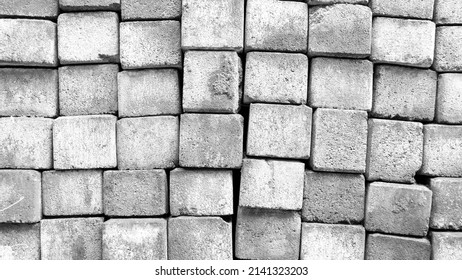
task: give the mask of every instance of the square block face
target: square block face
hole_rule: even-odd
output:
[[[42,118],[30,118],[21,117],[17,118],[0,118],[0,151],[0,168],[40,169],[51,169],[53,165],[52,154],[52,134],[53,120]]]
[[[17,17],[38,18],[55,19],[58,15],[58,0],[16,0],[12,1],[0,1],[0,17]]]
[[[117,122],[117,145],[118,169],[143,169],[172,168],[178,165],[179,151],[179,122],[178,117],[170,116],[161,116],[157,117],[133,118],[122,119]]]
[[[435,117],[437,122],[439,123],[458,124],[462,124],[462,110],[459,109],[462,107],[462,74],[446,73],[448,74],[442,74],[438,76],[438,91],[436,105],[436,113]]]
[[[429,224],[432,193],[429,189],[422,185],[412,185],[375,182],[368,185],[366,201],[365,226],[366,230],[370,231],[404,235],[423,236],[427,234]]]
[[[171,19],[180,18],[182,9],[181,0],[158,0],[154,1],[150,0],[122,0],[121,3],[121,10],[122,20],[134,20],[157,19]]]
[[[120,58],[122,69],[156,68],[181,67],[180,25],[180,21],[145,21],[141,22],[124,22],[120,24]]]
[[[434,4],[435,0],[371,0],[371,8],[374,15],[381,16],[413,18],[425,19],[432,20],[433,16]]]
[[[218,170],[186,169],[178,168],[170,171],[170,183],[169,187],[170,203],[170,211],[171,215],[176,216],[185,215],[200,216],[217,215],[215,216],[233,215],[233,172],[230,170]]]
[[[372,13],[369,7],[357,5],[348,5],[341,4],[337,5],[312,7],[309,10],[309,29],[308,52],[308,56],[323,56],[346,57],[365,58],[371,54],[371,40],[372,18]]]
[[[224,221],[221,217],[178,217],[168,219],[168,260],[233,260],[232,237],[232,224]]]
[[[305,104],[307,99],[308,79],[308,59],[306,55],[302,54],[272,53],[268,52],[251,52],[247,54],[245,74],[244,93],[243,101],[247,104],[255,102],[270,103],[299,104]]]
[[[86,115],[109,114],[114,114],[117,110],[117,81],[118,65],[114,64],[109,64],[105,65],[66,66],[59,68],[59,105],[60,115]]]
[[[247,144],[247,155],[252,156],[268,157],[306,159],[310,158],[312,109],[306,106],[258,104],[250,104],[249,122]]]
[[[392,182],[415,183],[414,177],[416,173],[422,166],[423,149],[423,124],[415,122],[409,122],[375,119],[369,119],[368,124],[368,149],[366,171],[366,178],[370,181],[383,181]]]
[[[377,234],[368,234],[366,246],[366,259],[369,260],[430,260],[431,252],[431,246],[430,241],[426,238],[413,238],[389,235]]]
[[[102,258],[102,236],[103,218],[95,217],[97,218],[80,218],[58,219],[45,219],[41,221],[41,260],[98,260]]]
[[[59,6],[61,10],[66,11],[99,11],[103,10],[118,11],[120,10],[121,0],[59,0]]]
[[[435,0],[435,8],[434,21],[438,24],[462,24],[462,2],[458,0]]]
[[[430,181],[430,188],[433,192],[432,201],[432,208],[430,222],[430,228],[435,229],[462,230],[462,178],[432,178]]]
[[[428,122],[433,121],[435,113],[435,106],[437,83],[437,73],[431,70],[428,70],[397,66],[379,65],[375,68],[374,77],[374,94],[372,109],[372,116],[381,118],[424,121]]]
[[[313,127],[312,154],[310,161],[312,169],[316,171],[344,172],[349,173],[364,173],[366,168],[367,136],[367,113],[363,111],[337,110],[329,109],[317,109],[313,116]]]
[[[458,232],[432,232],[431,238],[432,244],[432,260],[462,260],[462,233]]]
[[[40,223],[34,224],[0,224],[0,260],[40,260]]]
[[[142,116],[165,115],[177,115],[181,113],[181,103],[178,71],[174,69],[156,69],[154,70],[125,71],[118,73],[118,89],[119,117],[133,117]]]
[[[47,117],[56,117],[58,109],[58,73],[56,70],[40,69],[4,68],[0,70],[0,104],[3,104],[0,108],[0,116],[24,116]]]
[[[103,180],[102,171],[96,170],[79,170],[77,171],[46,171],[42,173],[42,192],[43,214],[47,216],[61,216],[84,215],[94,215],[103,214],[102,191],[102,184]]]
[[[462,48],[460,48],[460,42],[462,39],[462,26],[441,26],[436,29],[436,39],[435,60],[433,66],[434,69],[439,72],[462,72]]]
[[[370,59],[375,63],[381,63],[394,64],[417,67],[427,68],[432,65],[434,57],[435,35],[435,24],[430,21],[379,17],[375,17],[373,21],[372,52]]]
[[[168,210],[168,186],[166,174],[164,170],[153,170],[145,171],[142,170],[138,171],[104,171],[103,199],[104,203],[104,213],[108,216],[156,216],[166,214]]]
[[[332,224],[337,223],[360,223],[364,218],[365,186],[364,176],[360,174],[347,174],[337,173],[315,172],[307,170],[305,173],[302,216],[302,221],[328,223]]]
[[[357,225],[336,225],[326,224],[302,223],[301,252],[299,257],[303,260],[364,260],[365,233],[364,227]]]
[[[336,4],[343,3],[346,4],[360,4],[367,5],[369,1],[370,0],[307,0],[309,6],[310,5],[317,5]]]
[[[105,260],[167,260],[167,221],[164,219],[110,219],[103,224],[102,237],[102,258]]]
[[[85,13],[63,13],[58,18],[58,55],[61,64],[103,63],[115,63],[119,62],[119,22],[118,15],[113,12],[87,12]]]
[[[235,114],[231,115],[205,114],[182,114],[180,122],[180,166],[185,167],[214,168],[225,168],[236,169],[241,167],[243,155],[243,116]]]
[[[299,260],[301,228],[301,223],[300,214],[295,211],[289,211],[249,208],[243,208],[239,207],[237,215],[237,219],[235,249],[235,256],[240,259],[271,260]]]
[[[373,64],[367,60],[340,59],[330,58],[313,58],[311,64],[311,68],[309,92],[309,106],[316,108],[330,108],[352,110],[363,110],[370,111],[372,107]]]
[[[116,124],[117,118],[114,116],[72,116],[70,117],[61,117],[55,120],[53,131],[53,151],[54,165],[55,169],[83,169],[106,168],[113,168],[117,166],[116,149]]]

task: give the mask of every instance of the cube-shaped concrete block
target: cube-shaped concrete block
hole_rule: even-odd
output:
[[[462,229],[462,178],[432,178],[430,181],[430,188],[433,192],[432,201],[432,207],[430,221],[430,227],[433,229],[460,230]]]
[[[462,260],[462,232],[432,232],[431,236],[432,248],[432,260]]]
[[[0,17],[15,17],[38,18],[55,19],[58,15],[58,0],[16,0],[12,1],[0,1]]]
[[[188,169],[178,168],[170,171],[170,183],[169,187],[170,203],[170,213],[174,216],[186,215],[199,216],[221,216],[233,214],[233,174],[232,170],[220,170]]]
[[[360,4],[367,5],[369,1],[370,0],[307,0],[309,6],[310,5],[319,5],[338,4]]]
[[[236,169],[242,166],[243,150],[244,118],[240,115],[234,114],[230,115],[208,114],[182,114],[180,122],[180,153],[179,158],[181,167],[222,168]]]
[[[160,116],[156,117],[132,118],[121,119],[117,123],[117,147],[118,169],[143,169],[172,168],[178,165],[179,151],[179,122],[178,117],[172,116]]]
[[[232,235],[232,224],[219,217],[178,217],[168,219],[168,260],[233,260]]]
[[[86,115],[109,114],[114,114],[117,110],[117,75],[119,68],[116,64],[104,64],[100,65],[68,66],[59,68],[59,107],[60,115]]]
[[[302,216],[302,220],[308,222],[337,223],[341,223],[345,222],[351,224],[360,223],[364,218],[365,186],[365,180],[363,175],[359,174],[352,174],[317,172],[306,170],[305,175]]]
[[[82,13],[62,13],[58,18],[58,53],[60,64],[104,63],[115,63],[119,62],[119,20],[118,15],[114,12],[86,12]]]
[[[124,22],[120,24],[120,61],[123,69],[152,68],[159,68],[180,67],[181,65],[180,26],[180,21],[146,21]]]
[[[103,180],[102,171],[98,170],[71,170],[69,171],[46,171],[42,173],[42,196],[43,214],[46,216],[66,216],[89,215],[94,215],[103,214],[102,191],[102,186]]]
[[[107,168],[113,168],[117,166],[116,149],[116,123],[117,119],[115,116],[91,115],[89,116],[79,116],[61,117],[55,120],[53,130],[53,156],[55,169],[84,169]]]
[[[352,110],[361,110],[370,111],[372,107],[373,66],[372,62],[365,60],[342,59],[330,58],[313,58],[311,64],[311,69],[309,87],[309,106],[316,108],[328,108]]]
[[[439,25],[462,24],[462,2],[458,0],[435,0],[435,7],[434,20],[438,26]]]
[[[181,0],[158,0],[154,1],[150,0],[121,0],[121,12],[122,20],[148,20],[155,19],[159,20],[170,19],[175,19],[180,17],[182,9]]]
[[[233,113],[237,113],[240,107],[242,91],[241,85],[242,81],[242,68],[241,61],[236,52],[216,52],[194,51],[189,51],[185,53],[184,66],[183,89],[182,95],[183,99],[182,105],[185,112]]]
[[[105,260],[167,260],[167,221],[164,219],[110,219],[103,224],[102,237],[102,258]]]
[[[2,104],[0,108],[0,116],[24,116],[47,117],[56,117],[58,109],[58,73],[56,70],[40,69],[4,68],[0,70],[0,104]]]
[[[272,260],[299,260],[300,250],[301,221],[299,212],[293,211],[273,210],[267,209],[245,208],[239,207],[237,215],[237,223],[235,237],[235,256],[240,259]]]
[[[344,172],[349,173],[364,173],[366,168],[367,136],[367,112],[362,111],[325,109],[317,109],[313,116],[313,131],[312,148],[310,162],[312,169],[316,171]]]
[[[121,7],[121,0],[59,0],[59,6],[61,10],[66,11],[99,11],[103,10],[106,11],[119,11]]]
[[[377,233],[373,234],[368,234],[366,245],[366,259],[369,260],[430,260],[432,246],[427,238],[414,238],[380,234]]]
[[[462,39],[462,26],[440,26],[436,28],[436,41],[435,58],[433,66],[434,69],[439,72],[462,72],[462,49],[460,46],[460,42]]]
[[[433,16],[434,4],[435,0],[371,0],[371,5],[370,6],[374,15],[381,16],[411,18],[425,19],[432,20]]]
[[[414,177],[416,173],[422,166],[423,149],[423,126],[421,123],[376,119],[368,119],[368,149],[366,165],[366,179],[369,181],[383,181],[392,182],[415,183]]]
[[[103,217],[96,217],[94,218],[80,218],[58,219],[45,219],[41,221],[41,259],[46,260],[98,260],[102,258],[102,237]]]
[[[168,213],[168,184],[165,170],[133,170],[129,171],[104,171],[103,196],[104,214],[108,216],[159,216]]]
[[[370,58],[374,63],[379,63],[394,64],[424,68],[429,68],[432,64],[434,59],[435,41],[435,23],[425,20],[417,20],[381,17],[376,17],[373,19],[372,42],[372,52]]]
[[[34,224],[0,224],[0,260],[40,260],[40,223]]]
[[[452,73],[447,73],[445,74],[440,74],[438,77],[438,89],[436,105],[436,113],[435,118],[438,123],[458,124],[462,124],[462,110],[460,109],[462,106],[462,74]]]
[[[432,198],[432,191],[422,185],[393,184],[393,183],[374,182],[369,184],[366,198],[365,227],[367,231],[416,236],[425,236],[428,231]]]
[[[181,113],[181,103],[179,79],[177,70],[173,69],[152,69],[154,70],[123,71],[118,74],[118,109],[119,117],[132,117],[141,116],[164,115],[177,115]]]
[[[247,155],[252,156],[285,158],[306,159],[310,158],[311,134],[312,108],[303,105],[299,106],[289,105],[261,104],[251,104],[250,108],[248,132],[247,145]]]

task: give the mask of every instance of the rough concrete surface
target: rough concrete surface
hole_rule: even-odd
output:
[[[432,208],[430,222],[430,226],[432,229],[451,230],[462,230],[462,178],[432,178],[430,181],[430,188],[433,192],[432,201]]]
[[[440,123],[455,124],[462,124],[462,112],[460,109],[462,105],[462,74],[454,73],[447,73],[445,74],[440,74],[438,77],[438,89],[436,105],[435,112],[436,110],[435,118],[436,122]]]
[[[432,246],[427,238],[414,238],[399,236],[379,234],[378,232],[373,234],[368,234],[366,244],[366,259],[369,260],[430,260]]]
[[[0,260],[40,260],[40,226],[39,222],[34,224],[0,224]]]

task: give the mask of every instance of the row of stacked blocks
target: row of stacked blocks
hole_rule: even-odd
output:
[[[400,1],[330,0],[301,2],[265,0],[153,1],[140,0],[104,1],[92,6],[86,1],[60,0],[60,15],[57,0],[19,1],[0,2],[0,64],[9,67],[0,69],[0,192],[0,258],[37,259],[327,259],[462,259],[462,201],[462,109],[462,36],[462,3],[450,0]],[[233,197],[234,174],[241,168],[239,197]],[[247,121],[238,113],[242,107],[249,110]]]

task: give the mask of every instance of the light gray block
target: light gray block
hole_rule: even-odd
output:
[[[427,238],[414,238],[380,234],[368,234],[366,245],[366,259],[369,260],[430,260],[432,246]]]
[[[432,248],[432,260],[462,260],[462,232],[432,232],[431,236]]]
[[[440,26],[436,28],[436,37],[435,58],[433,66],[434,69],[439,72],[462,72],[462,49],[460,46],[460,42],[462,39],[462,26]]]
[[[462,110],[459,108],[462,108],[462,74],[450,73],[445,74],[440,74],[438,77],[438,89],[436,105],[436,113],[435,118],[438,123],[458,124],[462,124]]]
[[[371,0],[371,8],[374,15],[381,16],[412,18],[425,19],[432,20],[433,16],[434,4],[435,0]]]
[[[98,11],[102,10],[109,11],[120,11],[121,0],[59,0],[59,6],[61,10],[66,11]]]
[[[180,17],[182,9],[181,0],[158,0],[154,1],[150,0],[121,0],[121,10],[122,20],[147,20],[156,19],[175,19]]]
[[[437,25],[456,24],[462,24],[462,2],[458,0],[435,0],[435,7],[434,20]]]
[[[0,224],[0,260],[40,260],[40,223],[34,224]]]
[[[58,0],[9,0],[0,2],[0,17],[17,17],[38,18],[55,19],[58,15]]]
[[[462,229],[462,178],[432,178],[430,181],[430,188],[433,192],[432,201],[432,206],[430,222],[430,227],[433,229],[460,230]]]

